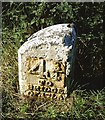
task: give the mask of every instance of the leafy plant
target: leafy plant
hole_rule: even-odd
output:
[[[54,118],[53,119],[57,117],[57,113],[54,108],[55,107],[49,107],[46,114],[47,114],[48,118],[50,119]]]
[[[23,113],[27,112],[28,110],[28,104],[24,102],[20,107],[20,112]]]

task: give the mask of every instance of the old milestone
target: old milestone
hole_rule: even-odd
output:
[[[73,56],[75,45],[75,40],[73,41],[71,27],[68,27],[68,24],[58,24],[43,29],[33,34],[28,40],[28,41],[23,44],[18,51],[19,74],[19,81],[20,93],[25,96],[33,97],[38,98],[53,99],[62,100],[66,98],[69,92],[69,81],[73,79],[70,74],[71,74],[72,67],[73,63]]]

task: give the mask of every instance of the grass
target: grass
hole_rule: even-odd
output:
[[[87,92],[82,90],[77,90],[73,93],[71,97],[64,101],[51,101],[45,100],[39,99],[41,100],[27,99],[23,98],[17,95],[17,98],[16,96],[14,97],[6,99],[6,103],[5,104],[3,99],[3,114],[2,114],[4,119],[13,119],[17,120],[20,119],[27,120],[25,119],[42,120],[80,120],[104,120],[105,118],[105,91],[104,89],[100,91],[91,91]],[[5,97],[10,96],[8,93]]]
[[[1,69],[2,73],[2,119],[5,120],[53,120],[105,120],[105,88],[99,91],[99,90],[94,91],[88,90],[90,91],[82,90],[78,88],[79,87],[75,88],[71,94],[71,97],[64,101],[51,101],[40,99],[41,100],[32,99],[28,99],[24,98],[19,94],[18,75],[18,58],[17,51],[21,45],[20,44],[17,39],[13,35],[13,31],[10,32],[9,30],[4,30],[3,32],[3,36],[2,55],[1,59],[2,61]],[[73,88],[73,86],[70,87]]]

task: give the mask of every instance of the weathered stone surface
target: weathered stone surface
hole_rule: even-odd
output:
[[[23,44],[18,51],[19,72],[19,82],[20,90],[21,94],[33,96],[37,96],[55,98],[63,99],[62,94],[66,94],[67,92],[67,83],[68,77],[70,74],[70,72],[71,60],[69,60],[73,53],[72,45],[69,47],[64,45],[64,38],[67,33],[68,35],[71,30],[72,29],[67,27],[68,24],[59,24],[57,25],[51,26],[41,30],[33,34],[28,40],[28,41]],[[56,95],[55,93],[57,93],[57,97]]]

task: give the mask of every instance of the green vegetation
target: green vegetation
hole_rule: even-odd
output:
[[[30,120],[105,120],[105,90],[103,82],[103,71],[104,67],[103,62],[103,53],[104,55],[103,46],[103,40],[104,36],[103,31],[103,3],[66,3],[68,2],[60,3],[47,3],[43,2],[35,3],[31,2],[23,3],[14,3],[2,3],[2,32],[3,30],[2,39],[2,54],[1,58],[2,62],[1,68],[2,72],[2,83],[3,81],[2,90],[2,98],[3,102],[2,107],[2,119],[6,120],[10,119],[11,120],[21,120],[19,119],[25,120],[29,119]],[[75,65],[75,79],[74,83],[71,83],[71,87],[72,91],[71,97],[64,101],[58,101],[36,100],[23,98],[19,93],[18,76],[18,56],[17,52],[19,48],[27,39],[30,36],[35,32],[41,29],[51,25],[62,23],[68,23],[71,19],[75,22],[78,30],[78,34],[77,45],[76,44],[77,51]],[[75,82],[79,82],[77,86],[73,86]],[[82,87],[82,89],[79,88]]]

